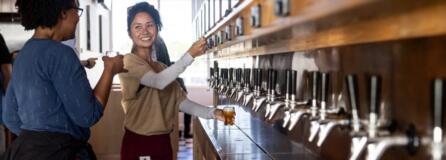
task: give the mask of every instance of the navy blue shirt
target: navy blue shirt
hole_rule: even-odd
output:
[[[5,104],[3,115],[4,124],[14,133],[19,135],[22,129],[37,131],[46,131],[71,134],[74,138],[81,140],[88,140],[90,133],[89,127],[93,126],[101,117],[103,113],[103,108],[101,104],[94,95],[88,80],[84,69],[81,65],[73,49],[59,42],[47,39],[30,39],[26,43],[18,55],[14,63],[12,77],[6,93]]]

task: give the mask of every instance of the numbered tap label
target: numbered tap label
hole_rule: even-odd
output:
[[[243,17],[238,17],[236,21],[236,34],[239,35],[239,36],[244,34],[243,19]]]
[[[256,7],[251,8],[251,26],[256,28],[261,27],[261,6],[259,5],[254,6]]]
[[[290,4],[289,0],[275,0],[275,14],[278,16],[288,16],[290,12]]]

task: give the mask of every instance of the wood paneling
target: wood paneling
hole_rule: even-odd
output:
[[[442,1],[408,1],[392,0],[390,1],[381,1],[372,3],[367,1],[345,2],[341,1],[337,4],[325,2],[309,2],[303,1],[298,5],[293,1],[297,6],[303,6],[301,13],[295,16],[282,18],[277,18],[273,13],[271,1],[262,1],[246,4],[247,9],[258,3],[262,4],[262,28],[254,29],[249,26],[249,21],[250,13],[246,9],[238,12],[245,18],[245,24],[246,34],[209,51],[217,53],[216,57],[236,56],[234,57],[260,55],[319,48],[385,41],[421,37],[427,37],[446,34],[446,21],[443,20],[446,15],[446,2]],[[220,55],[219,52],[224,48],[229,48],[235,44],[247,41],[253,41],[254,44],[265,39],[277,39],[261,46],[256,46],[252,49],[248,48],[240,52],[237,52],[230,55]],[[278,33],[285,35],[293,35],[288,37],[277,38]],[[210,31],[207,35],[211,35],[214,31]],[[323,8],[330,4],[332,6]],[[225,26],[220,24],[220,28]]]

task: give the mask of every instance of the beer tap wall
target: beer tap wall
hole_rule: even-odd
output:
[[[443,114],[446,113],[444,107],[443,81],[446,77],[446,47],[444,43],[446,39],[446,23],[437,15],[445,15],[446,3],[442,1],[400,1],[396,0],[380,1],[318,1],[312,2],[293,0],[272,0],[270,1],[241,1],[239,8],[234,8],[228,18],[222,20],[219,26],[209,31],[208,37],[224,37],[210,51],[223,69],[233,67],[238,76],[239,88],[231,90],[238,104],[263,123],[271,125],[290,140],[302,145],[318,155],[321,159],[444,159],[445,143]],[[295,74],[295,79],[290,81],[291,74]],[[213,67],[214,72],[219,72],[218,68]],[[289,98],[291,91],[295,99]]]
[[[258,85],[261,90],[259,96],[266,96],[266,88],[271,95],[272,88],[275,92],[275,101],[286,101],[276,99],[285,95],[287,89],[294,89],[296,102],[314,98],[312,87],[312,71],[317,70],[328,76],[326,84],[319,84],[316,90],[323,89],[326,94],[318,96],[315,115],[320,119],[314,122],[322,122],[320,112],[321,100],[325,101],[326,116],[330,117],[342,111],[351,116],[351,126],[335,126],[324,139],[318,142],[318,134],[313,142],[308,142],[310,123],[310,119],[305,117],[291,130],[286,132],[290,140],[305,144],[311,149],[330,159],[344,159],[351,156],[352,137],[351,132],[357,130],[370,137],[377,135],[380,130],[386,130],[389,136],[399,133],[405,133],[409,125],[415,126],[415,132],[417,136],[428,137],[433,134],[430,117],[431,113],[429,109],[431,96],[429,92],[429,85],[431,80],[436,77],[446,76],[446,70],[434,66],[441,66],[443,62],[433,57],[446,57],[438,51],[428,51],[432,56],[424,56],[422,49],[427,47],[440,48],[446,48],[438,44],[418,44],[416,40],[408,40],[364,45],[358,45],[321,49],[310,51],[269,55],[217,61],[220,66],[239,68],[243,70],[244,76],[239,80],[244,81],[243,85],[250,88],[249,92],[254,92]],[[404,149],[395,149],[387,150],[381,155],[380,159],[390,159],[398,157],[408,159],[413,159],[429,157],[427,153],[431,150],[423,144],[415,155],[411,155]],[[356,75],[351,77],[356,80],[356,102],[352,104],[349,84],[343,79],[348,75]],[[295,86],[291,88],[286,88],[286,69],[291,69],[297,72]],[[253,116],[264,119],[266,106],[257,106],[257,111]],[[255,103],[258,96],[253,94],[252,103],[245,105],[256,111]],[[280,110],[271,117],[281,117],[286,110]],[[273,82],[272,69],[276,70],[276,83]],[[365,158],[367,150],[361,152],[360,158]],[[276,124],[282,125],[283,121],[269,121]],[[357,114],[353,109],[355,103],[357,108]],[[342,143],[344,147],[338,147]],[[267,81],[268,86],[264,87]],[[328,118],[327,123],[332,119]]]

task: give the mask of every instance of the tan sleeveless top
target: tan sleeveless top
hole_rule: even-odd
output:
[[[167,134],[171,132],[178,123],[179,104],[187,97],[177,81],[175,81],[162,90],[141,85],[140,80],[143,76],[143,75],[149,71],[153,71],[152,67],[143,59],[134,54],[130,53],[124,56],[124,68],[128,70],[128,73],[123,73],[119,74],[122,91],[122,104],[125,114],[124,127],[136,133],[149,136],[154,135]],[[161,65],[165,68],[166,66],[159,63]]]

